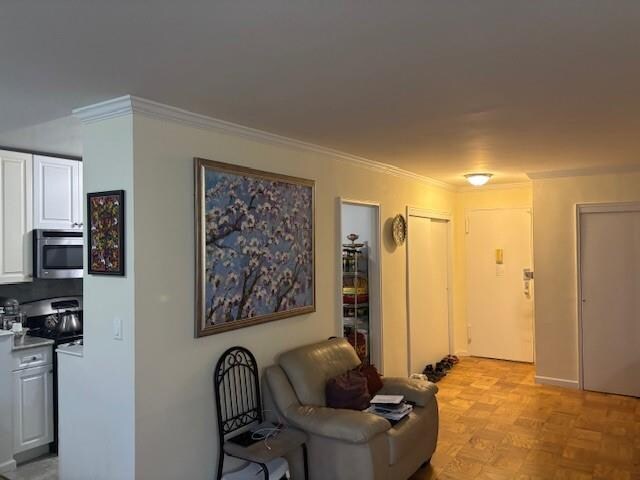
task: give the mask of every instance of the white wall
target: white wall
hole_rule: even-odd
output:
[[[640,201],[640,173],[618,174],[542,179],[533,181],[534,237],[535,304],[536,372],[539,380],[576,387],[578,382],[577,258],[576,229],[576,205],[583,203],[627,202]]]
[[[214,472],[217,445],[212,388],[212,369],[217,358],[228,346],[241,345],[253,350],[261,367],[270,364],[278,353],[296,346],[325,339],[339,333],[340,319],[335,316],[339,308],[338,281],[341,265],[337,254],[338,223],[336,207],[338,197],[371,199],[382,203],[382,217],[388,219],[411,204],[444,211],[452,211],[453,193],[412,180],[382,174],[318,153],[276,145],[209,130],[199,129],[134,114],[135,271],[136,472],[139,479],[211,479]],[[194,289],[194,213],[193,160],[195,156],[316,180],[316,248],[317,312],[203,338],[195,339],[193,335]],[[404,248],[395,248],[389,241],[384,244],[383,258],[385,326],[385,367],[387,375],[406,374],[406,297]]]
[[[346,236],[354,232],[360,236],[357,242],[369,242],[371,249],[378,247],[371,243],[376,240],[375,226],[377,221],[376,216],[376,207],[373,206],[343,203],[341,215],[341,243],[350,243]]]
[[[67,389],[61,397],[61,403],[66,395],[73,396],[74,405],[83,405],[82,409],[70,409],[60,439],[60,460],[64,480],[109,480],[134,478],[135,464],[134,439],[134,326],[135,278],[133,266],[134,252],[134,229],[135,209],[132,195],[127,195],[125,205],[126,277],[118,277],[87,275],[85,264],[83,309],[85,357],[61,362],[60,368],[68,367],[74,369],[73,375],[62,373],[61,380],[72,377],[74,387],[80,384],[83,388]],[[129,116],[110,119],[83,126],[84,158],[84,193],[120,189],[130,194],[134,189],[133,164],[133,119]],[[116,316],[123,321],[123,340],[113,340],[113,320]],[[85,212],[84,224],[89,225]]]
[[[66,442],[81,449],[73,469],[75,479],[212,479],[216,467],[217,437],[212,382],[212,369],[221,352],[233,345],[244,345],[254,352],[261,367],[272,363],[277,353],[338,334],[341,322],[338,315],[341,299],[338,293],[341,262],[339,258],[339,225],[336,205],[339,197],[379,201],[385,230],[382,256],[385,342],[384,351],[385,374],[406,375],[406,256],[404,248],[396,248],[388,235],[391,216],[404,211],[408,204],[445,212],[453,211],[454,192],[403,175],[388,174],[327,152],[265,139],[263,135],[228,129],[188,126],[181,111],[170,120],[131,111],[131,103],[125,98],[108,105],[101,105],[91,110],[97,115],[83,127],[85,191],[126,189],[126,216],[127,274],[126,278],[89,276],[85,280],[85,354],[79,370],[87,390],[78,393],[86,399],[84,413],[76,418],[88,418]],[[316,180],[316,313],[300,316],[202,338],[194,339],[194,175],[193,160],[195,156]],[[123,319],[124,341],[112,340],[113,318]]]

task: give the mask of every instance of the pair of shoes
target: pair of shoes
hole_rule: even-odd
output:
[[[435,383],[442,379],[446,374],[442,369],[434,369],[434,365],[428,364],[423,371],[423,374],[427,376],[428,380],[433,383]]]
[[[452,364],[456,364],[459,363],[459,358],[455,355],[448,355],[444,358],[447,360]]]
[[[436,369],[439,368],[443,369],[444,370],[448,370],[452,368],[453,366],[453,364],[449,362],[446,358],[443,358],[441,361],[436,363]]]

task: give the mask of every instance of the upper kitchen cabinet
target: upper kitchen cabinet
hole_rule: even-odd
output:
[[[32,155],[0,150],[0,283],[12,283],[30,281],[32,277],[31,256],[32,202]]]
[[[82,163],[78,161],[38,155],[33,156],[34,179],[34,229],[82,229],[83,224],[82,213]]]

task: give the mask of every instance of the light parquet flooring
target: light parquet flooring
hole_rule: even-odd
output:
[[[466,357],[439,383],[440,429],[438,445],[430,466],[420,469],[410,480],[458,480],[463,479],[516,480],[640,480],[640,399],[538,385],[534,384],[534,367],[527,364]]]

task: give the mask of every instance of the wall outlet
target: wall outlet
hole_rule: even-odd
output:
[[[114,317],[113,322],[113,338],[116,340],[123,340],[123,327],[121,318],[117,317]]]

